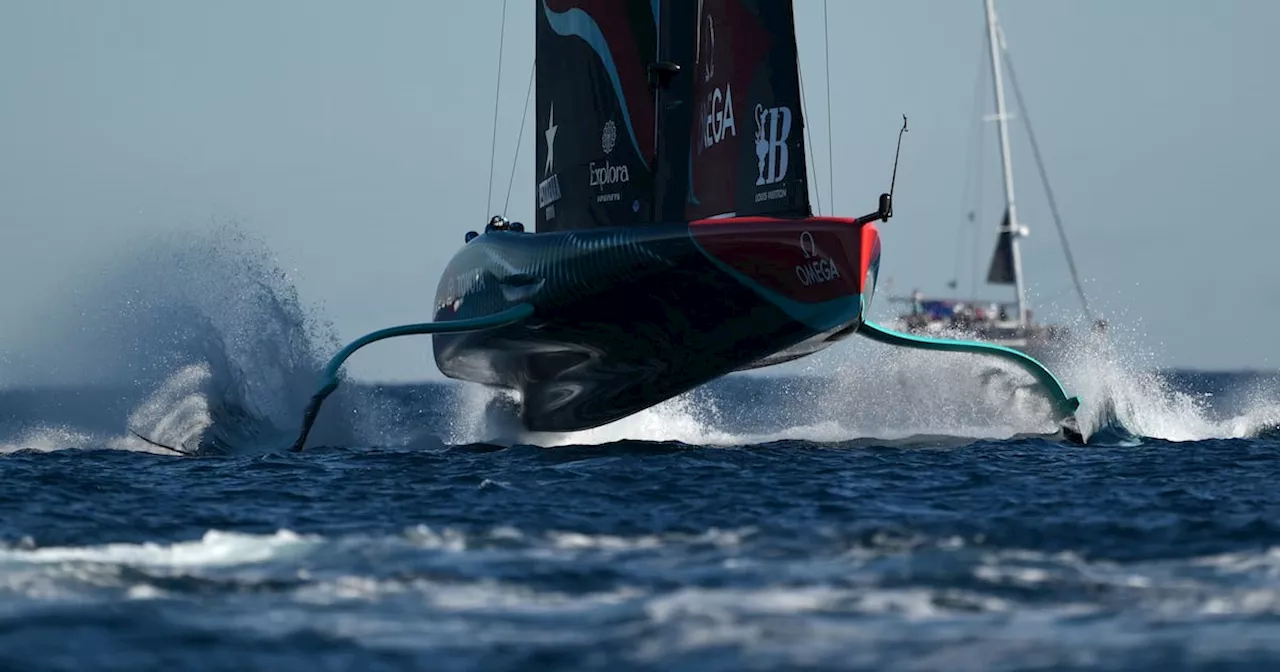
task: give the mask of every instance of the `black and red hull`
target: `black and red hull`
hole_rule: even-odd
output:
[[[524,302],[534,306],[532,318],[494,330],[434,335],[434,356],[441,371],[451,378],[517,390],[521,399],[521,421],[531,431],[573,431],[602,425],[648,408],[727,373],[779,363],[817,351],[857,331],[874,291],[881,247],[876,226],[841,218],[723,218],[686,223],[534,233],[490,232],[473,239],[450,261],[437,290],[435,321],[480,317]]]

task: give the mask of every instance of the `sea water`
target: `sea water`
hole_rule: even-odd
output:
[[[843,343],[785,373],[730,376],[651,410],[597,430],[563,435],[526,435],[493,418],[493,392],[454,383],[379,385],[351,380],[329,400],[305,453],[285,453],[320,365],[339,345],[324,325],[309,317],[283,275],[253,245],[221,235],[214,241],[157,244],[140,263],[117,269],[62,313],[35,346],[5,353],[0,384],[0,670],[514,670],[547,669],[776,670],[1274,669],[1280,658],[1280,377],[1270,373],[1157,372],[1115,342],[1083,341],[1059,374],[1084,403],[1080,417],[1094,444],[1079,446],[1049,440],[1043,402],[1017,373],[980,358],[895,351],[871,344]],[[139,437],[199,454],[188,458]]]

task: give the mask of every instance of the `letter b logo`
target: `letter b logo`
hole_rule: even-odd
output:
[[[781,181],[787,175],[789,160],[789,147],[786,143],[790,135],[792,116],[791,111],[787,106],[782,106],[765,109],[759,103],[756,107],[756,120],[757,129],[755,141],[758,161],[758,174],[756,185],[761,186]]]

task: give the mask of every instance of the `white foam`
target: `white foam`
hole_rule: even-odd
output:
[[[252,444],[275,440],[280,428],[297,428],[325,356],[341,347],[331,325],[321,323],[299,302],[289,277],[261,242],[233,223],[214,226],[195,234],[173,232],[128,242],[128,247],[103,256],[99,268],[86,268],[86,289],[64,297],[64,304],[46,306],[48,315],[23,350],[11,358],[23,368],[7,367],[8,385],[100,384],[142,401],[116,428],[64,426],[67,435],[91,435],[95,443],[73,442],[58,447],[86,446],[168,453],[131,436],[129,427],[162,444],[194,448],[212,427],[230,432],[249,448],[272,449]],[[313,433],[314,442],[354,444],[352,420],[360,418],[340,395],[330,399]],[[39,442],[28,439],[17,446],[39,450]]]
[[[91,434],[68,427],[50,426],[43,426],[27,430],[7,443],[0,441],[0,454],[22,451],[52,452],[62,450],[79,448],[91,445],[94,438]]]
[[[705,402],[700,405],[694,398],[696,392],[680,396],[611,423],[591,429],[568,433],[530,432],[522,428],[511,407],[519,399],[513,392],[468,384],[463,387],[454,415],[454,421],[446,440],[452,443],[486,442],[506,445],[529,444],[547,447],[574,445],[597,445],[626,440],[671,441],[702,445],[734,445],[741,442],[742,436],[711,429],[708,422],[699,418],[715,411]]]
[[[47,547],[31,549],[0,549],[0,563],[37,563],[41,564],[80,563],[180,568],[211,567],[242,565],[259,563],[313,547],[322,541],[320,537],[300,535],[288,530],[281,530],[271,535],[259,535],[209,530],[199,540],[164,544],[150,543],[116,543],[94,546]]]
[[[780,367],[774,371],[796,370],[823,382],[816,394],[782,399],[785,407],[770,412],[790,419],[767,431],[743,432],[721,425],[713,397],[699,389],[600,428],[562,434],[522,434],[519,440],[544,446],[598,444],[625,440],[676,441],[694,445],[726,446],[747,445],[788,439],[827,442],[869,439],[893,440],[923,435],[1002,439],[1021,434],[1051,434],[1059,428],[1051,419],[1050,406],[1030,374],[1006,361],[988,356],[903,349],[850,339],[792,365]],[[1215,418],[1206,400],[1181,391],[1151,369],[1151,356],[1142,349],[1142,338],[1112,326],[1106,335],[1095,331],[1087,324],[1074,324],[1053,371],[1069,393],[1082,399],[1077,417],[1086,435],[1097,431],[1114,411],[1117,422],[1138,436],[1180,441],[1247,437],[1280,423],[1280,389],[1244,390],[1244,405],[1223,418]],[[964,338],[967,334],[950,332],[946,337]]]
[[[595,445],[635,439],[655,442],[672,441],[695,445],[734,445],[742,443],[745,437],[734,433],[712,429],[708,418],[716,412],[712,401],[699,401],[695,392],[679,396],[629,416],[596,428],[566,433],[527,433],[524,440],[541,446]]]
[[[1239,390],[1244,404],[1236,408],[1214,409],[1208,398],[1177,390],[1168,379],[1153,370],[1151,353],[1143,349],[1140,336],[1113,327],[1107,336],[1095,333],[1073,340],[1062,376],[1083,401],[1078,416],[1084,429],[1094,431],[1106,422],[1108,413],[1114,413],[1115,420],[1135,435],[1173,441],[1195,441],[1253,436],[1265,428],[1280,423],[1280,389],[1257,389]],[[1215,410],[1227,413],[1225,418],[1214,418]]]
[[[128,419],[128,425],[153,441],[175,447],[196,445],[204,432],[213,422],[206,394],[212,375],[208,364],[203,362],[181,368],[164,381],[162,385],[131,413]],[[130,434],[111,445],[116,448],[131,449],[140,444],[147,445]]]
[[[216,227],[204,234],[141,244],[122,260],[112,260],[93,284],[97,291],[74,296],[61,314],[45,322],[44,353],[18,353],[26,365],[60,379],[82,373],[86,379],[131,383],[141,402],[121,423],[162,444],[194,447],[207,432],[239,423],[251,425],[240,442],[253,449],[272,450],[280,432],[290,434],[297,427],[323,357],[339,347],[331,330],[302,310],[287,276],[259,243],[234,227]],[[595,445],[630,440],[736,447],[791,439],[827,443],[863,439],[897,439],[925,435],[996,439],[1055,431],[1044,399],[1033,391],[1031,377],[1009,364],[989,357],[897,349],[852,338],[811,357],[751,375],[800,372],[824,382],[817,393],[781,399],[774,426],[734,427],[725,422],[709,389],[699,389],[604,426],[572,433],[529,433],[492,402],[510,395],[466,383],[443,440],[453,444],[480,442],[550,446]],[[1078,415],[1086,434],[1099,429],[1113,410],[1119,423],[1138,435],[1178,441],[1246,437],[1280,422],[1280,389],[1248,391],[1226,417],[1212,413],[1206,400],[1177,390],[1151,370],[1140,334],[1125,333],[1113,322],[1108,340],[1091,333],[1087,325],[1069,325],[1076,336],[1056,374],[1083,403]],[[395,416],[359,394],[347,393],[329,398],[310,443],[351,445],[375,440],[401,441],[412,420]],[[84,427],[71,425],[31,429],[0,444],[0,451],[101,447],[169,454],[130,435],[124,427]],[[420,447],[412,431],[408,444]]]

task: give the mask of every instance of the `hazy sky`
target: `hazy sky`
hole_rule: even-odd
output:
[[[344,340],[387,325],[428,319],[438,276],[468,230],[484,225],[502,2],[254,0],[5,1],[0,8],[0,350],[26,347],[49,308],[94,280],[80,269],[142,233],[206,228],[233,219],[261,237],[291,273],[300,297],[336,325]],[[1280,150],[1279,3],[1265,0],[1006,0],[997,7],[1090,299],[1114,322],[1141,331],[1160,364],[1210,368],[1274,367],[1280,281],[1274,251],[1280,243],[1274,207]],[[911,119],[899,174],[895,219],[884,226],[884,276],[894,292],[943,291],[957,268],[972,273],[974,238],[963,236],[969,149],[976,112],[992,112],[981,0],[829,1],[832,131],[838,214],[869,212],[887,183],[901,113]],[[1024,264],[1037,317],[1071,316],[1076,310],[1063,258],[1022,127],[1014,124],[1014,157],[1020,210],[1033,235],[1024,242]],[[505,198],[533,51],[533,0],[508,2],[494,201]],[[828,212],[827,130],[822,1],[798,0],[796,9],[816,176]],[[426,339],[380,344],[356,356],[350,369],[360,378],[438,378]],[[978,255],[984,271],[998,226],[999,180],[994,125],[986,124]],[[529,222],[534,201],[533,142],[540,137],[531,108],[508,214]],[[989,287],[979,293],[1000,298],[1011,290]]]

